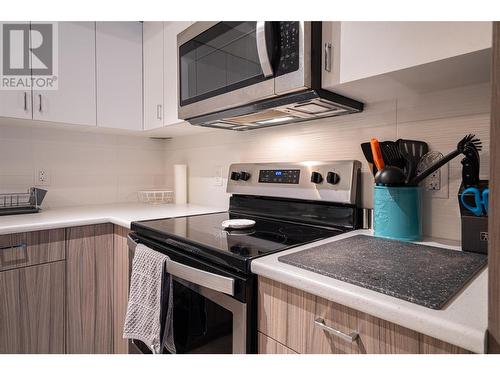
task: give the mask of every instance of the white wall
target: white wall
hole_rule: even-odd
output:
[[[173,163],[188,163],[189,187],[189,203],[216,205],[227,205],[229,196],[225,192],[225,179],[223,186],[214,186],[215,168],[222,166],[226,178],[229,164],[235,162],[251,162],[352,159],[363,160],[363,201],[365,207],[372,207],[372,192],[373,180],[369,173],[360,148],[360,143],[366,141],[375,136],[380,140],[394,140],[398,138],[419,139],[428,142],[431,149],[448,153],[464,135],[473,132],[483,140],[484,148],[481,154],[481,178],[487,178],[489,167],[489,128],[490,88],[488,84],[483,84],[399,99],[395,101],[368,104],[365,111],[359,114],[306,123],[242,132],[216,130],[201,134],[175,138],[167,142],[166,159],[167,185],[172,181]],[[460,239],[459,215],[456,196],[461,177],[460,157],[451,162],[449,173],[449,199],[426,199],[423,220],[425,234],[441,238]]]
[[[40,168],[46,169],[50,177],[50,185],[46,187],[49,191],[43,204],[45,208],[50,207],[136,201],[137,197],[136,190],[165,187],[165,141],[129,136],[83,132],[60,128],[34,127],[26,127],[3,124],[0,128],[0,192],[11,192],[24,191],[35,183],[35,173]]]

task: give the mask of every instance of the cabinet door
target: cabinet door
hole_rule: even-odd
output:
[[[340,83],[343,83],[404,69],[477,51],[491,47],[492,22],[342,22],[340,29],[333,28],[334,33],[340,32]],[[334,38],[339,38],[337,33]]]
[[[8,271],[0,272],[0,353],[6,353],[17,354],[21,353],[32,354],[41,354],[64,353],[64,338],[65,276],[65,261],[51,263]]]
[[[164,29],[164,125],[170,125],[183,121],[178,118],[178,99],[179,95],[178,84],[178,60],[177,35],[191,25],[194,23],[185,21],[181,22],[165,22]]]
[[[132,130],[143,130],[142,75],[142,24],[138,22],[97,22],[96,27],[97,106],[97,126],[103,127]]]
[[[20,353],[28,353],[47,354],[58,353],[63,354],[65,350],[64,317],[65,295],[65,261],[50,263],[34,267],[27,267],[19,270],[20,316]]]
[[[98,224],[71,228],[67,229],[67,263],[66,272],[67,286],[66,291],[67,301],[66,320],[67,318],[66,345],[67,353],[84,353],[88,354],[101,353],[113,353],[113,313],[112,309],[113,297],[113,224]]]
[[[34,107],[33,114],[33,119],[46,121],[95,126],[96,122],[95,47],[95,22],[57,22],[58,42],[58,88],[54,90],[33,90],[33,97]]]
[[[144,75],[144,130],[159,128],[163,126],[163,89],[164,49],[164,39],[163,22],[144,22],[143,27],[143,53]]]
[[[0,89],[0,117],[7,117],[23,119],[32,119],[32,95],[30,87],[23,90],[12,90]],[[22,43],[11,43],[11,54],[19,56],[23,56],[24,52]],[[11,22],[0,22],[0,46],[3,50],[3,33],[4,25]],[[24,24],[29,25],[29,22],[14,22],[17,24]]]
[[[20,325],[19,316],[20,312],[19,289],[19,271],[17,270],[0,272],[0,354],[15,354],[21,352],[20,339]]]

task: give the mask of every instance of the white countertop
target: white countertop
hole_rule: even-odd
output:
[[[225,211],[226,209],[219,207],[212,207],[188,204],[170,204],[154,205],[143,203],[123,203],[119,204],[91,205],[49,209],[45,209],[38,213],[17,215],[0,216],[0,234],[6,234],[49,229],[104,223],[110,222],[114,224],[129,228],[132,221],[184,216]]]
[[[371,231],[363,230],[358,230],[320,241],[263,257],[252,261],[251,270],[257,274],[366,313],[464,348],[477,353],[484,353],[486,348],[487,313],[487,269],[482,271],[449,303],[441,310],[434,310],[393,297],[341,281],[290,265],[278,261],[278,257],[300,251],[315,246],[332,242],[359,234],[372,235]],[[459,250],[461,247],[446,245],[432,241],[426,241],[421,244]]]

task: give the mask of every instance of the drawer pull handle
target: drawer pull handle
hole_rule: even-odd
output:
[[[314,325],[319,328],[326,332],[327,332],[334,336],[342,339],[350,343],[354,342],[358,339],[359,335],[357,332],[345,333],[335,329],[326,325],[324,319],[320,318],[316,318],[314,322]]]

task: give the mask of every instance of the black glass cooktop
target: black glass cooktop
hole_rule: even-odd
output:
[[[136,222],[132,223],[132,228],[139,236],[172,246],[180,247],[184,250],[193,252],[201,256],[205,255],[212,260],[222,259],[224,264],[234,266],[244,271],[249,271],[249,261],[254,258],[343,233],[338,229],[327,229],[315,226],[305,225],[264,218],[233,213],[224,212],[220,213]],[[224,230],[220,224],[227,219],[255,219],[256,225],[250,229],[240,230]]]

